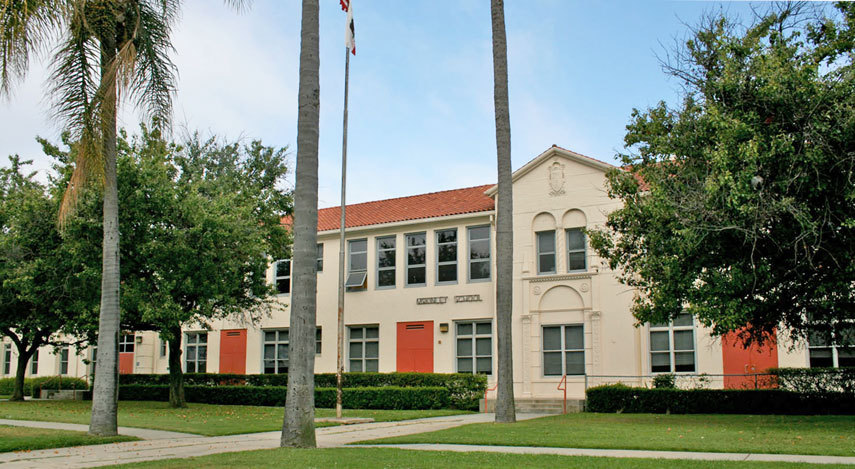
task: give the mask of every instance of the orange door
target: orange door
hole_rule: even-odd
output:
[[[132,374],[134,366],[134,352],[126,352],[124,353],[119,353],[119,370],[120,374]]]
[[[422,322],[398,322],[397,327],[397,372],[424,372],[429,373],[433,372],[433,321],[424,321]]]
[[[244,374],[246,371],[246,344],[247,338],[246,333],[246,329],[238,329],[236,330],[222,330],[220,342],[220,373],[227,373]]]
[[[723,363],[723,371],[725,375],[748,375],[756,373],[763,373],[769,368],[778,367],[778,361],[777,348],[775,343],[776,335],[774,331],[764,343],[762,347],[754,344],[746,348],[736,332],[732,332],[722,337]],[[767,388],[773,386],[765,376],[725,376],[724,381],[725,388],[738,389],[761,387]]]

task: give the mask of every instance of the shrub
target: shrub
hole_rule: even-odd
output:
[[[776,378],[778,386],[782,389],[791,391],[804,393],[827,392],[839,392],[855,394],[855,368],[774,368],[767,370]]]
[[[486,376],[460,373],[447,374],[439,373],[343,373],[343,388],[354,388],[398,387],[407,388],[444,387],[449,391],[450,407],[465,410],[478,410],[478,400],[483,397],[486,386]],[[184,375],[185,386],[239,386],[243,385],[260,387],[287,386],[287,374],[263,374],[251,375],[200,373],[188,373]],[[169,385],[169,377],[165,374],[130,374],[120,376],[120,385]],[[336,382],[334,373],[315,374],[315,388],[335,388]]]
[[[706,413],[752,414],[855,414],[855,395],[837,392],[811,393],[801,393],[777,389],[726,390],[694,389],[689,390],[673,389],[652,389],[632,387],[621,385],[608,385],[588,389],[586,407],[589,412],[620,413],[672,413],[683,414]]]
[[[675,382],[676,376],[672,373],[668,373],[666,374],[660,374],[655,376],[653,380],[653,387],[659,389],[672,389],[676,388]]]
[[[87,382],[81,378],[62,376],[43,376],[45,377],[25,378],[24,387],[24,394],[28,396],[33,396],[38,397],[40,389],[48,389],[52,390],[65,389],[84,390],[88,388]],[[0,380],[0,395],[11,395],[14,390],[14,384],[15,378],[4,378]]]
[[[343,406],[347,408],[370,409],[438,409],[450,407],[450,392],[444,387],[431,387],[409,388],[387,386],[380,388],[343,388]],[[191,385],[185,387],[185,396],[188,402],[225,405],[283,406],[286,398],[287,388],[283,386],[206,386]],[[119,391],[119,399],[124,400],[169,401],[169,386],[160,384],[146,384],[142,385],[121,385]],[[316,388],[315,393],[316,407],[335,407],[335,388]]]

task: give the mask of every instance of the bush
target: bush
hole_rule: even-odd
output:
[[[768,370],[776,379],[778,385],[781,389],[803,393],[841,392],[855,395],[855,368],[773,368]]]
[[[655,376],[653,380],[653,387],[659,389],[672,389],[676,388],[675,382],[676,378],[675,374],[671,373],[661,374]]]
[[[38,397],[39,390],[44,389],[54,390],[65,389],[84,390],[88,388],[87,382],[81,378],[62,376],[43,376],[45,377],[25,378],[24,385],[24,394],[28,396],[33,396]],[[15,378],[4,378],[0,380],[0,395],[13,395]]]
[[[354,388],[400,387],[407,388],[443,387],[449,391],[450,407],[465,410],[478,410],[478,400],[483,397],[487,382],[486,376],[460,373],[449,374],[437,373],[343,373],[343,388]],[[185,386],[240,386],[244,385],[260,387],[287,386],[287,374],[263,374],[251,375],[200,373],[186,373],[184,377]],[[120,376],[120,385],[169,385],[168,374],[130,374]],[[335,373],[315,374],[315,388],[334,388],[336,384]]]
[[[437,387],[406,388],[389,386],[380,388],[343,388],[343,407],[353,409],[393,409],[397,410],[450,408],[450,392],[445,388]],[[187,402],[226,405],[283,406],[286,400],[287,388],[283,386],[205,386],[192,385],[184,387]],[[169,385],[153,384],[143,385],[121,385],[119,391],[119,400],[169,401]],[[336,390],[332,388],[315,388],[315,401],[317,407],[334,407]]]
[[[739,390],[726,389],[722,390],[698,389],[687,390],[673,389],[653,389],[630,387],[622,385],[608,385],[588,389],[586,407],[588,412],[619,413],[668,413],[685,414],[708,413],[744,414],[855,414],[855,396],[841,392],[801,393],[777,389]]]

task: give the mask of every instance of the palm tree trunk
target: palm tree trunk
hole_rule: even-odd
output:
[[[498,179],[498,193],[496,229],[497,257],[497,311],[498,377],[496,413],[496,422],[511,423],[516,421],[515,413],[512,342],[513,232],[513,215],[511,161],[511,140],[509,111],[506,37],[503,0],[491,0],[494,78],[494,102],[496,129]]]
[[[106,94],[103,106],[102,134],[103,142],[102,146],[105,168],[103,212],[102,278],[97,357],[94,381],[92,410],[89,433],[93,435],[106,436],[117,435],[118,367],[118,344],[120,329],[119,288],[120,282],[119,255],[116,112],[117,104],[115,83],[105,83],[108,74],[107,69],[116,57],[116,40],[108,34],[101,40],[101,90]]]
[[[181,326],[170,328],[170,334],[171,338],[168,340],[169,354],[168,360],[169,364],[169,403],[171,408],[182,408],[187,407],[185,398],[183,374],[181,357],[182,353],[181,349],[182,335]]]
[[[314,421],[314,373],[317,277],[316,273],[318,178],[319,100],[319,9],[318,0],[303,0],[302,9],[301,44],[298,101],[298,123],[295,200],[294,239],[292,270],[292,296],[290,317],[288,386],[281,442],[281,446],[296,447],[316,447]]]
[[[24,389],[26,368],[33,353],[37,348],[32,346],[32,350],[28,352],[24,342],[16,342],[16,348],[18,349],[17,366],[13,393],[9,400],[12,401],[24,401]]]

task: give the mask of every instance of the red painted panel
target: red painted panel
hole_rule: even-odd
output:
[[[220,373],[227,373],[244,374],[246,371],[246,344],[247,340],[246,329],[239,329],[235,330],[222,330],[220,342]]]
[[[119,374],[132,374],[134,367],[134,352],[127,352],[125,353],[119,353]]]
[[[776,335],[773,331],[762,347],[754,344],[746,348],[736,332],[732,332],[722,337],[723,363],[723,371],[724,375],[733,374],[745,374],[762,373],[769,368],[778,367],[777,347],[775,343]],[[766,377],[740,376],[724,377],[724,388],[739,389],[759,387],[767,388],[775,386]]]
[[[397,327],[397,372],[421,372],[432,373],[434,360],[433,353],[433,321],[424,321],[420,322],[398,322]]]

